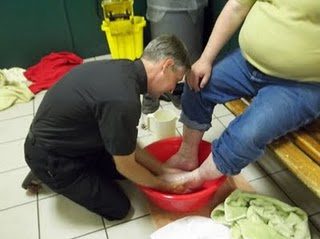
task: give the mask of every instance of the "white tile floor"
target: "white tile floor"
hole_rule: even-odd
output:
[[[33,117],[45,93],[45,91],[37,95],[33,101],[25,104],[19,104],[0,112],[0,189],[1,193],[0,200],[0,239],[18,239],[22,238],[31,239],[70,238],[93,239],[145,239],[155,230],[146,205],[146,200],[136,188],[129,182],[120,182],[122,186],[130,198],[133,206],[132,210],[126,219],[119,221],[108,221],[90,212],[60,195],[55,194],[47,188],[37,195],[29,195],[19,186],[28,170],[23,158],[23,143]],[[267,152],[258,162],[248,166],[242,171],[242,175],[247,179],[257,192],[275,197],[293,205],[298,206],[305,210],[309,215],[312,238],[320,239],[320,200],[313,195],[310,191]],[[212,123],[213,127],[205,134],[204,138],[210,141],[218,137],[234,117],[224,106],[220,105],[214,111]],[[156,140],[154,136],[146,130],[139,128],[138,141],[144,146]],[[179,113],[170,103],[161,101],[161,107],[174,110],[178,117]],[[99,56],[86,61],[108,59],[108,56]],[[182,125],[177,123],[177,136],[182,132]]]

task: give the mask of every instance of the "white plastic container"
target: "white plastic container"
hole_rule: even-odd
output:
[[[172,111],[168,110],[160,109],[155,112],[151,114],[148,114],[146,120],[147,128],[154,134],[157,139],[161,139],[175,136],[176,134],[176,122],[177,118],[176,114]]]

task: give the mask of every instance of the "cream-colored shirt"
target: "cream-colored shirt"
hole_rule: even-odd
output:
[[[242,27],[239,37],[239,44],[244,56],[250,63],[263,72],[269,75],[294,80],[320,82],[320,0],[238,0],[240,3],[253,5]]]

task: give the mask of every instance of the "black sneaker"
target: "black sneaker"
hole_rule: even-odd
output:
[[[160,103],[159,99],[155,99],[150,96],[149,94],[145,94],[143,97],[142,104],[142,113],[145,114],[150,114],[155,112],[159,108],[160,104]]]

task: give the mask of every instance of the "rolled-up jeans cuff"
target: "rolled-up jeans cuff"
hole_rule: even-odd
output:
[[[211,127],[211,123],[207,124],[208,123],[199,123],[195,121],[190,120],[182,111],[180,117],[179,121],[181,122],[188,127],[192,129],[193,129],[201,131],[205,131],[207,130]]]

